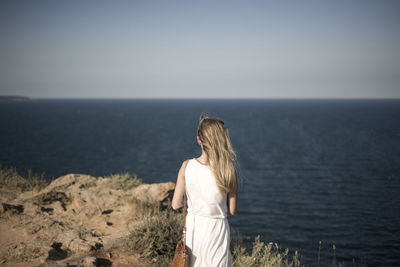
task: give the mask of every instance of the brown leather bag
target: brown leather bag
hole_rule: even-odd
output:
[[[187,247],[186,246],[186,194],[184,194],[184,205],[183,209],[184,215],[184,224],[182,233],[182,237],[177,243],[177,244],[172,264],[172,267],[188,267],[189,265],[189,252]]]

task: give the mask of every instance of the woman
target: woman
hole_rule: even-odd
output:
[[[186,220],[186,244],[190,252],[190,266],[206,267],[232,266],[232,257],[230,251],[230,231],[227,216],[228,210],[232,216],[236,213],[237,201],[237,182],[238,166],[235,153],[232,147],[228,130],[224,125],[223,121],[201,114],[197,132],[197,142],[201,147],[202,153],[200,157],[187,160],[183,163],[179,171],[171,207],[176,210],[183,206],[182,198],[186,190],[188,209]]]

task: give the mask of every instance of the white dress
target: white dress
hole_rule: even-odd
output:
[[[186,243],[190,252],[190,267],[228,267],[232,266],[232,257],[230,251],[230,231],[227,216],[227,194],[223,195],[218,190],[213,173],[208,166],[201,163],[195,159],[190,159],[185,170],[185,184],[187,199],[188,210],[186,220]]]

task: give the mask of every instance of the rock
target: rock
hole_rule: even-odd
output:
[[[103,267],[112,266],[112,262],[110,260],[103,258],[91,256],[82,256],[84,257],[73,258],[69,258],[61,261],[47,260],[42,264],[38,267],[69,267],[73,266],[80,267],[94,267],[99,266]]]
[[[77,185],[83,188],[88,186],[88,184],[96,184],[97,178],[89,175],[81,174],[68,174],[64,176],[62,176],[52,181],[44,190],[44,192],[53,191],[64,191],[69,187],[75,185]]]
[[[24,210],[24,209],[23,205],[15,205],[4,203],[2,203],[0,207],[0,213],[3,213],[8,212],[12,214],[19,214],[23,212]]]
[[[22,242],[21,243],[13,245],[8,248],[7,258],[16,260],[17,262],[21,262],[26,260],[43,256],[44,252],[42,248],[38,246],[31,242],[28,243]]]
[[[64,250],[68,250],[74,253],[79,253],[83,252],[86,253],[92,251],[98,250],[99,248],[103,247],[102,240],[98,237],[94,235],[89,232],[81,232],[75,229],[74,229],[61,233],[57,238],[57,242],[62,245],[59,247]]]
[[[51,245],[52,249],[49,250],[47,259],[45,260],[51,260],[56,261],[61,260],[67,258],[70,253],[71,252],[67,249],[62,249],[62,243],[55,242]]]
[[[81,266],[84,267],[94,267],[98,266],[96,264],[96,258],[94,257],[86,257],[81,260]]]
[[[71,199],[63,192],[51,191],[50,192],[46,192],[38,195],[32,199],[33,203],[37,205],[49,205],[57,201],[60,202],[61,205],[64,211],[66,211],[66,208],[67,204],[71,203]]]
[[[67,262],[59,262],[51,260],[48,260],[43,263],[44,264],[39,265],[39,267],[63,267],[78,266],[77,264],[73,265],[71,265]]]
[[[168,183],[148,184],[143,184],[133,189],[131,189],[131,192],[132,196],[142,201],[158,202],[161,206],[165,206],[166,205],[165,201],[172,198],[175,187],[175,184],[171,182],[166,182]]]

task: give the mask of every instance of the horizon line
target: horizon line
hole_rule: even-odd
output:
[[[0,98],[5,97],[16,97],[16,98],[20,97],[27,98],[27,100],[375,100],[400,100],[400,97],[42,97],[35,97],[20,95],[0,95]]]

